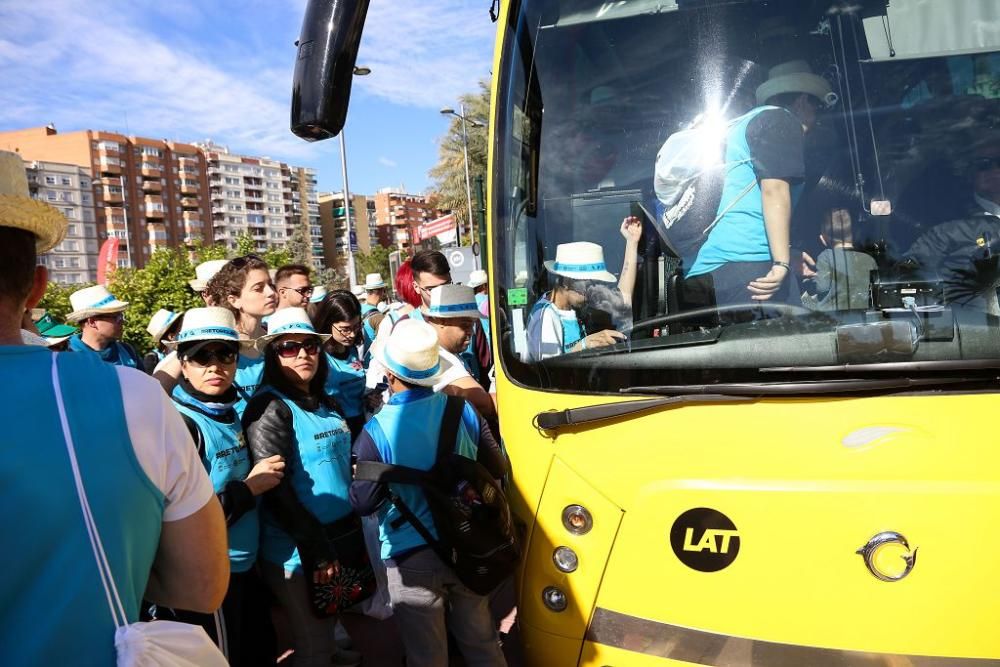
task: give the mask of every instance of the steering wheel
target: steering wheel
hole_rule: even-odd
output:
[[[646,319],[634,323],[630,333],[632,337],[636,331],[651,329],[660,326],[700,319],[710,318],[723,319],[723,316],[744,313],[767,313],[769,317],[814,316],[818,312],[802,306],[782,303],[772,303],[768,301],[762,301],[758,303],[745,303],[693,309]]]

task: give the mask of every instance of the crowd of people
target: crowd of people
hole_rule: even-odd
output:
[[[113,664],[117,629],[124,623],[171,621],[200,625],[232,665],[273,664],[287,648],[295,665],[359,665],[364,659],[340,624],[346,610],[394,616],[409,666],[448,664],[449,635],[470,665],[505,665],[487,595],[470,591],[413,526],[401,521],[390,497],[400,493],[413,513],[434,527],[421,487],[354,479],[355,463],[365,461],[431,470],[437,461],[446,404],[459,399],[462,409],[451,451],[477,461],[498,481],[507,473],[493,396],[485,272],[475,272],[469,285],[453,284],[447,260],[437,251],[420,251],[399,269],[391,291],[380,274],[369,274],[357,292],[314,286],[305,266],[271,267],[254,255],[202,263],[189,283],[206,304],[180,313],[163,303],[147,325],[154,346],[144,356],[121,338],[129,307],[100,284],[73,292],[65,325],[37,308],[48,280],[36,257],[61,241],[67,224],[57,210],[29,198],[18,156],[0,152],[0,350],[5,398],[2,405],[13,462],[1,474],[0,496],[8,510],[10,535],[19,545],[0,578],[5,605],[0,632],[12,665]],[[120,595],[125,617],[106,612],[108,584]]]

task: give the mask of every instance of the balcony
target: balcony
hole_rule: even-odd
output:
[[[145,178],[155,178],[157,179],[162,178],[162,169],[158,167],[151,167],[145,166],[140,168],[140,174]]]
[[[185,195],[198,195],[200,192],[200,188],[196,185],[182,184],[180,187],[180,192]]]
[[[197,209],[201,206],[200,202],[197,198],[187,197],[183,197],[180,202],[181,207],[184,209]],[[213,207],[213,213],[215,210]]]
[[[142,184],[142,188],[143,192],[150,193],[162,193],[162,184],[158,181],[144,181]]]
[[[145,216],[147,219],[158,220],[162,220],[164,217],[164,211],[161,209],[147,209],[145,212]]]
[[[122,204],[124,200],[122,193],[113,193],[105,190],[101,195],[101,199],[103,200],[105,204]]]
[[[103,161],[99,163],[98,168],[101,174],[120,175],[122,170],[119,164],[108,163]]]
[[[119,146],[115,146],[100,143],[97,148],[99,155],[104,156],[117,158],[121,155],[121,151]]]
[[[221,206],[213,206],[211,210],[214,216],[215,215],[225,215],[226,211],[225,207]]]

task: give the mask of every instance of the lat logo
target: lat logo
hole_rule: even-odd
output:
[[[724,569],[734,562],[739,553],[741,540],[736,526],[727,516],[716,510],[708,508],[695,508],[682,513],[675,521],[670,532],[670,541],[673,550],[678,559],[688,567],[701,572],[714,572]]]

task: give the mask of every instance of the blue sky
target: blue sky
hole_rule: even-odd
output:
[[[311,144],[295,138],[288,129],[291,77],[305,0],[0,0],[0,131],[54,123],[59,130],[100,129],[190,142],[210,138],[237,153],[262,155],[317,169],[320,190],[341,190],[339,143],[336,139]],[[404,185],[410,192],[422,192],[431,184],[427,172],[437,161],[438,141],[449,125],[438,109],[455,105],[460,94],[477,90],[477,81],[490,73],[495,27],[488,16],[489,0],[372,0],[358,61],[372,69],[372,75],[355,79],[346,131],[351,192],[373,194],[379,187]]]

